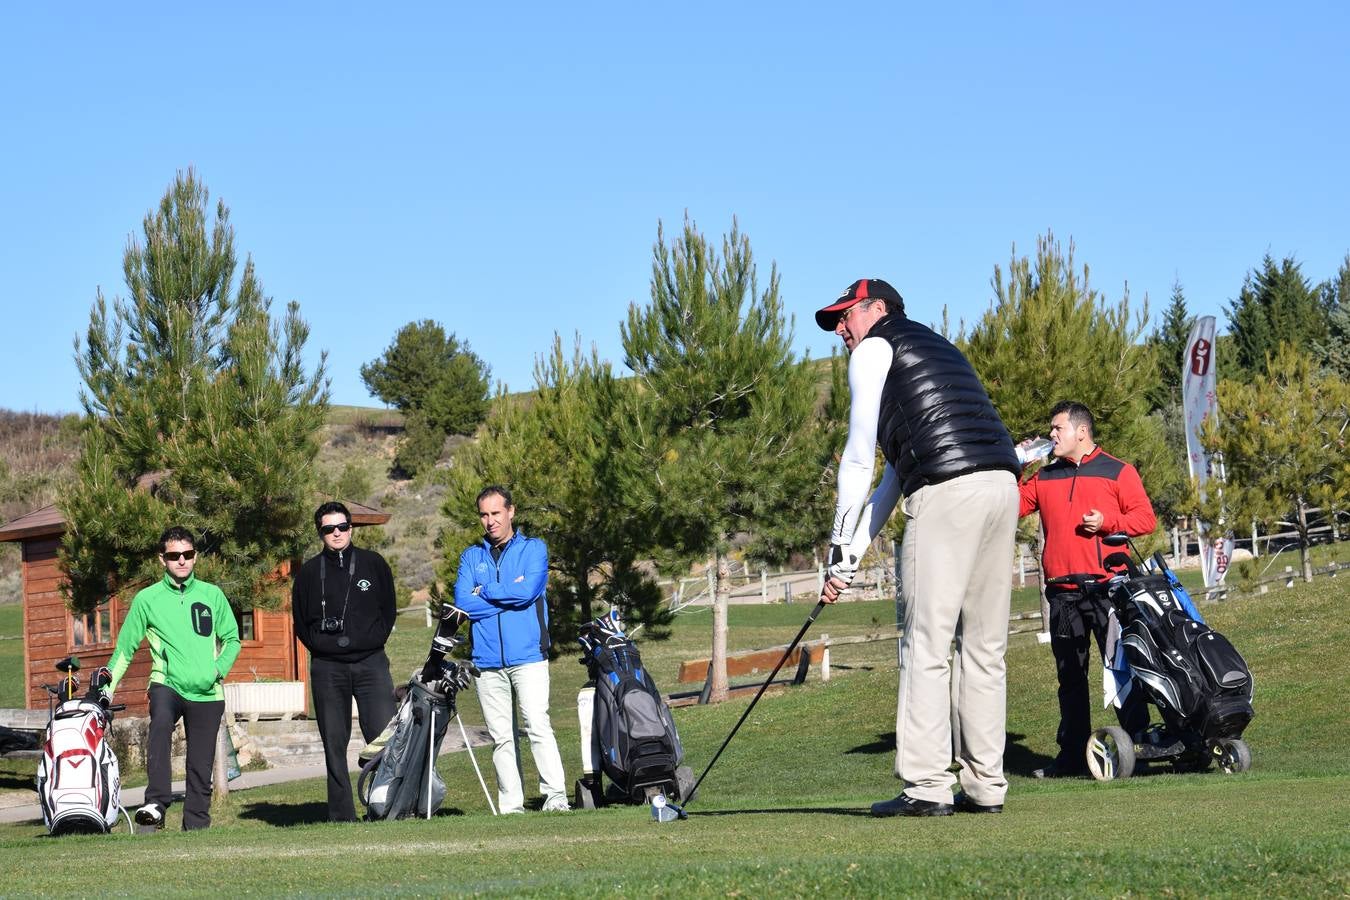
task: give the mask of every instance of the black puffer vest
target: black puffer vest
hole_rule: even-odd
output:
[[[899,476],[903,493],[907,496],[920,488],[974,472],[998,470],[1020,473],[1011,437],[970,363],[950,342],[927,327],[905,317],[889,315],[875,322],[866,338],[883,337],[893,348],[893,361],[883,389],[878,426],[878,442],[884,456]]]

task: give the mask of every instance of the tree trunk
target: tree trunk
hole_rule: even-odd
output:
[[[1298,529],[1300,536],[1300,548],[1303,580],[1310,583],[1313,579],[1313,575],[1311,559],[1309,534],[1305,503],[1301,497],[1297,500],[1297,511]]]
[[[225,730],[228,726],[223,715],[216,738],[217,744],[213,767],[213,802],[224,801],[228,796],[230,791],[227,772],[229,745]]]
[[[579,622],[585,624],[593,619],[592,610],[592,602],[593,592],[589,582],[589,568],[583,561],[578,561],[576,567],[577,576],[576,587],[580,617]]]
[[[709,698],[709,702],[714,703],[725,701],[728,696],[727,653],[727,642],[728,620],[727,612],[728,578],[727,561],[724,554],[718,550],[710,562],[710,586],[713,590],[713,639],[710,665],[712,674]]]

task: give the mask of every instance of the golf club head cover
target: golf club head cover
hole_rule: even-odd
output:
[[[441,678],[444,655],[433,650],[416,678],[424,685],[430,685]]]
[[[857,574],[859,559],[847,548],[836,544],[831,546],[827,573],[829,577],[838,579],[846,585],[850,584]]]

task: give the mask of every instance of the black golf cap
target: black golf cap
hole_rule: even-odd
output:
[[[850,285],[835,302],[817,311],[815,317],[818,326],[825,331],[834,332],[841,315],[854,305],[865,300],[885,300],[903,307],[903,297],[887,282],[880,279],[859,279]]]

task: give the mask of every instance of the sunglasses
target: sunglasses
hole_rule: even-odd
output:
[[[182,560],[194,560],[196,555],[196,550],[189,550],[187,551],[165,552],[161,554],[163,559],[167,562],[174,562]]]
[[[335,532],[347,532],[352,527],[348,521],[343,523],[324,525],[319,528],[320,533],[325,536],[331,535]]]

